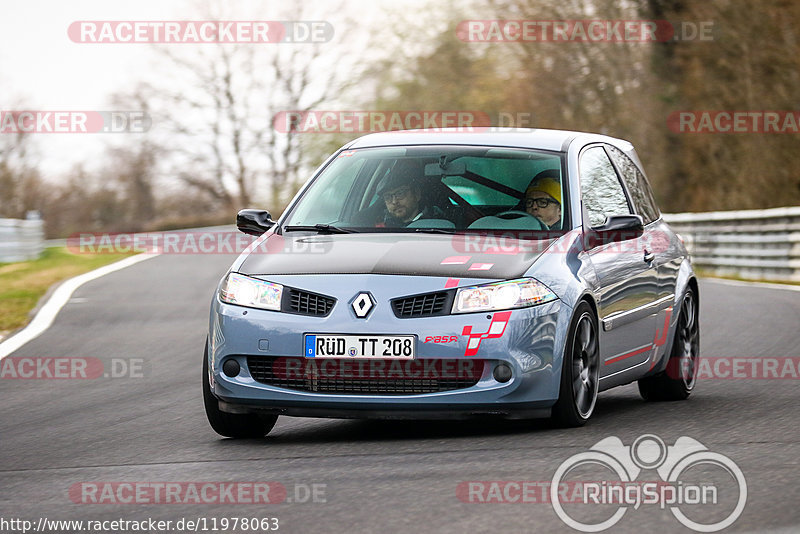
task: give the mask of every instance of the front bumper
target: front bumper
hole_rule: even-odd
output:
[[[504,404],[496,407],[484,405],[469,405],[461,403],[450,405],[418,403],[411,408],[401,407],[390,404],[366,402],[340,404],[332,403],[316,406],[306,402],[291,403],[283,400],[273,403],[261,400],[255,403],[239,404],[220,399],[219,406],[221,411],[236,414],[257,413],[269,415],[282,415],[302,417],[357,419],[412,420],[462,420],[485,417],[500,417],[508,419],[528,419],[549,417],[551,412],[550,405],[544,406],[539,403]]]
[[[527,308],[512,310],[510,314],[480,313],[399,319],[391,310],[389,300],[400,296],[441,290],[447,280],[433,277],[404,277],[380,275],[343,275],[334,278],[301,276],[270,277],[271,281],[335,297],[338,301],[328,317],[316,317],[247,308],[222,303],[215,297],[212,302],[209,338],[209,364],[212,392],[220,401],[220,409],[232,413],[258,412],[299,416],[348,418],[408,418],[420,419],[465,418],[490,414],[510,418],[546,416],[558,397],[563,349],[571,311],[561,300]],[[473,386],[453,390],[418,394],[357,394],[325,393],[276,387],[255,380],[248,369],[247,356],[304,358],[304,335],[310,333],[381,335],[411,334],[416,336],[416,359],[481,360],[485,362],[481,376]],[[348,303],[360,291],[368,291],[375,297],[376,307],[367,319],[357,319]],[[223,361],[233,358],[240,364],[240,374],[231,378],[221,372]],[[512,377],[506,382],[497,382],[492,373],[501,363],[511,367]],[[501,335],[492,334],[491,327],[500,314],[507,323]],[[458,285],[470,285],[474,281],[464,280]]]

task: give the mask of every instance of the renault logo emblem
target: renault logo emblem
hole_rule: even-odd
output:
[[[369,292],[360,292],[351,302],[351,306],[357,318],[362,318],[362,319],[367,317],[375,306],[375,300]]]

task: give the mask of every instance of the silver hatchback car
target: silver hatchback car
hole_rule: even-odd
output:
[[[222,279],[213,298],[204,361],[203,388],[207,417],[218,434],[235,437],[264,436],[280,416],[385,418],[550,417],[566,427],[582,425],[591,417],[599,391],[636,381],[645,400],[684,400],[694,388],[699,347],[698,286],[687,250],[661,216],[633,146],[626,141],[588,133],[546,130],[501,130],[484,133],[412,131],[371,134],[352,141],[331,156],[300,191],[277,222],[264,210],[244,210],[236,216],[239,230],[259,236]]]

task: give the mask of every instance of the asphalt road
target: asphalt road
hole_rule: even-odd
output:
[[[547,503],[464,503],[457,495],[458,484],[469,481],[550,481],[559,464],[612,435],[629,445],[642,434],[658,434],[669,446],[684,435],[733,460],[747,479],[746,509],[727,531],[800,531],[800,480],[798,460],[800,380],[702,380],[688,402],[644,403],[633,384],[601,394],[594,417],[584,429],[554,429],[542,422],[377,422],[282,418],[267,439],[240,441],[220,439],[207,424],[201,399],[200,370],[210,297],[218,279],[232,261],[230,256],[170,256],[157,257],[83,285],[47,331],[11,357],[92,357],[104,360],[108,372],[113,358],[145,364],[136,376],[87,380],[0,380],[0,531],[13,532],[9,519],[142,520],[206,519],[207,532],[214,517],[278,518],[281,532],[572,532]],[[703,357],[800,357],[800,292],[729,285],[714,281],[701,282],[701,344]],[[289,501],[278,504],[87,504],[71,501],[70,488],[86,482],[210,482],[272,481],[287,487]],[[626,531],[691,532],[657,504],[631,508],[610,532]],[[318,502],[299,502],[316,483]]]

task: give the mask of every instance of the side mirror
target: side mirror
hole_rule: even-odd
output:
[[[625,215],[614,215],[608,216],[603,224],[596,227],[592,227],[589,233],[589,238],[588,245],[591,247],[637,238],[643,234],[644,228],[642,216],[627,214]]]
[[[236,224],[239,231],[251,235],[260,236],[276,224],[271,218],[270,213],[264,210],[252,209],[245,209],[238,212],[236,219]]]
[[[601,233],[620,231],[628,231],[642,233],[644,228],[642,216],[626,214],[627,215],[612,215],[607,217],[605,222],[601,226],[593,228],[594,231]]]

